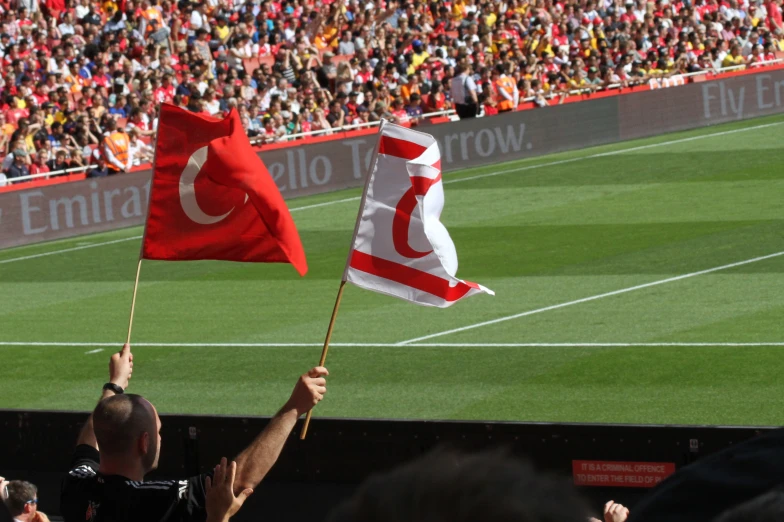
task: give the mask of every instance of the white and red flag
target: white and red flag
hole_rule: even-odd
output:
[[[440,150],[435,139],[430,135],[392,124],[383,124],[379,132],[379,140],[365,189],[344,279],[362,288],[397,297],[425,306],[447,307],[464,297],[480,293],[495,294],[481,285],[456,278],[458,263],[455,246],[440,218],[444,203]]]

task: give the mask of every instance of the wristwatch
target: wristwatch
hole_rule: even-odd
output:
[[[109,382],[103,386],[103,391],[108,390],[112,391],[116,394],[123,394],[125,390],[121,387],[113,383]]]

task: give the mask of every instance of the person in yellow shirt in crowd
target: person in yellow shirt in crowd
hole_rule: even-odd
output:
[[[730,52],[723,60],[722,63],[722,67],[726,68],[727,67],[737,66],[746,64],[741,52],[741,47],[738,45],[733,45]]]
[[[315,47],[321,51],[330,48],[337,48],[341,22],[342,16],[341,10],[337,7],[337,3],[330,6],[330,11],[327,22],[325,23],[323,15],[319,14],[316,18],[315,36],[313,40]]]
[[[232,28],[228,26],[227,20],[225,16],[221,15],[216,18],[217,25],[214,27],[218,37],[224,45],[228,43],[229,39],[233,32]]]
[[[112,0],[107,0],[102,3],[102,8],[103,12],[109,16],[113,16],[118,9],[118,4]]]
[[[465,9],[466,5],[465,0],[456,0],[452,2],[450,17],[455,21],[462,21],[465,15]]]
[[[545,56],[554,56],[554,52],[550,43],[550,38],[544,35],[536,48],[535,53],[539,58],[543,58]]]
[[[585,58],[589,57],[594,49],[591,43],[593,41],[586,34],[580,39],[579,48],[579,55]]]
[[[48,128],[54,123],[55,119],[55,115],[56,107],[53,103],[47,102],[42,105],[44,112],[44,126]]]
[[[752,27],[757,28],[761,21],[761,18],[758,17],[757,6],[752,4],[748,8],[748,16],[751,21]]]
[[[419,39],[415,39],[412,44],[413,48],[412,63],[414,70],[419,70],[420,67],[430,58],[430,54],[424,49],[423,43]]]
[[[7,122],[5,112],[0,112],[0,134],[8,138],[15,132],[16,128],[15,126]]]
[[[571,88],[576,89],[581,89],[588,88],[589,84],[586,78],[586,73],[583,69],[579,69],[575,75],[569,80],[569,84]]]
[[[495,11],[491,11],[491,12],[485,15],[485,22],[486,26],[490,28],[494,27],[497,20],[498,19],[497,15]],[[500,8],[500,3],[495,3],[496,9]]]

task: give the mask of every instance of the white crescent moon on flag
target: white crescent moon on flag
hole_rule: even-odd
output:
[[[208,147],[204,146],[193,153],[190,157],[186,166],[181,175],[179,182],[179,192],[180,202],[183,210],[189,219],[199,224],[206,225],[217,223],[227,217],[234,209],[233,208],[224,214],[217,216],[212,216],[205,213],[199,206],[196,200],[194,183],[196,178],[207,159]]]

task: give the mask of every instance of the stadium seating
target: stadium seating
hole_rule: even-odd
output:
[[[369,5],[303,2],[295,5],[267,0],[258,5],[239,2],[207,5],[203,16],[188,2],[171,3],[155,0],[140,3],[86,0],[77,7],[39,5],[31,12],[20,8],[15,16],[4,15],[0,51],[4,59],[3,140],[5,155],[22,143],[32,156],[42,148],[50,151],[50,172],[63,166],[54,162],[55,151],[67,149],[67,166],[75,165],[73,154],[97,145],[103,138],[108,118],[139,129],[147,141],[156,127],[158,106],[166,102],[219,118],[237,106],[248,134],[266,143],[283,142],[338,125],[326,107],[332,98],[341,100],[347,125],[384,119],[406,123],[419,108],[407,105],[410,93],[419,92],[425,112],[435,112],[427,98],[438,88],[444,95],[435,124],[451,109],[450,82],[458,65],[472,65],[485,115],[495,114],[494,106],[503,101],[495,69],[513,79],[518,110],[583,99],[596,91],[629,89],[641,85],[654,88],[683,84],[692,76],[727,68],[732,70],[776,64],[784,46],[781,7],[777,1],[732,7],[729,2],[667,3],[626,2],[625,6],[568,0],[539,8],[517,0],[502,5],[484,0]],[[404,110],[392,111],[395,100],[404,100]],[[152,20],[163,20],[163,27],[153,27]],[[63,133],[52,126],[61,123]]]

